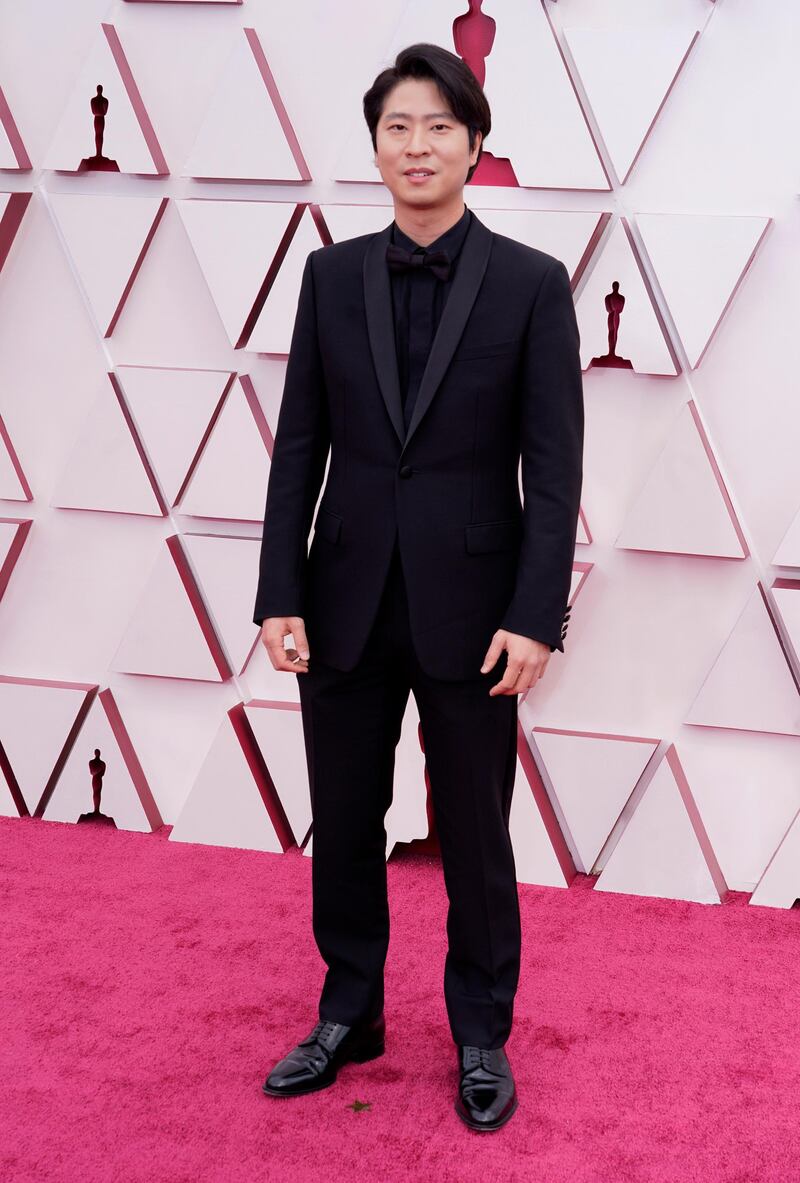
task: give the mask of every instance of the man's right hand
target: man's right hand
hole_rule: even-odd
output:
[[[309,648],[306,636],[303,617],[295,616],[266,617],[262,622],[261,637],[274,670],[295,673],[308,671]],[[291,633],[296,648],[284,647],[284,638]]]

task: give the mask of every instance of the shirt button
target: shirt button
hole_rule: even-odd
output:
[[[411,477],[413,471],[412,467],[408,465],[405,465],[400,468],[399,472],[400,478],[407,479]]]

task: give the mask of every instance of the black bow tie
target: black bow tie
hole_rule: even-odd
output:
[[[427,266],[440,279],[445,280],[449,278],[451,262],[448,252],[442,249],[431,252],[418,253],[408,251],[396,244],[388,243],[386,251],[386,258],[390,270],[399,271]]]

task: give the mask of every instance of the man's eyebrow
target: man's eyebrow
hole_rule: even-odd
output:
[[[444,117],[455,120],[453,113],[449,111],[442,111],[423,115],[421,119],[430,119],[440,117]],[[407,119],[413,118],[410,114],[396,111],[385,114],[384,119],[402,118]]]

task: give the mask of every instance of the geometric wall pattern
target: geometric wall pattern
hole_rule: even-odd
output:
[[[755,255],[770,222],[770,218],[700,214],[646,213],[639,211],[636,216],[637,226],[692,368],[700,363],[714,333]]]
[[[626,516],[615,544],[628,549],[734,558],[747,557],[747,544],[737,520],[709,442],[697,415],[695,404],[691,400],[681,406],[675,423],[666,437],[660,454],[653,459],[644,485]]]
[[[60,122],[42,163],[42,168],[72,172],[85,172],[94,155],[108,160],[105,170],[148,175],[164,175],[169,170],[147,108],[116,27],[109,23],[100,23],[90,44],[84,60],[74,73],[74,85],[64,105]],[[94,120],[88,126],[94,133],[87,145],[87,109]],[[100,138],[101,124],[108,115],[108,135]],[[90,108],[87,96],[95,95]]]
[[[697,0],[558,0],[496,0],[483,13],[451,0],[401,0],[370,48],[351,39],[364,14],[340,5],[336,21],[315,23],[303,5],[276,14],[263,0],[112,0],[103,23],[78,0],[70,56],[44,45],[33,13],[20,12],[21,43],[51,68],[58,101],[45,115],[24,84],[31,57],[0,80],[0,539],[0,813],[72,822],[98,808],[120,828],[149,831],[170,823],[172,840],[313,854],[313,831],[297,678],[272,670],[252,621],[265,493],[301,276],[310,250],[387,226],[393,207],[374,164],[359,98],[402,45],[430,39],[464,56],[486,88],[493,127],[465,199],[489,228],[562,258],[570,274],[580,330],[587,424],[584,484],[573,572],[571,641],[520,703],[517,771],[510,823],[519,881],[567,889],[577,874],[596,876],[595,890],[719,904],[732,889],[759,906],[790,908],[800,897],[800,490],[797,474],[800,407],[795,396],[800,290],[797,274],[799,168],[789,66],[798,10],[787,0],[751,7]],[[386,818],[387,856],[401,843],[434,840],[422,727],[411,695],[396,753],[394,799]]]
[[[245,28],[235,42],[189,156],[183,166],[183,175],[208,178],[255,179],[274,181],[308,181],[312,179],[255,29]],[[236,126],[237,135],[230,135],[231,126]]]
[[[705,726],[720,726],[800,736],[800,697],[797,683],[786,653],[776,632],[764,590],[760,585],[753,590],[718,656],[709,670],[686,716],[686,723]]]
[[[167,198],[107,196],[57,193],[51,196],[50,207],[76,274],[104,337],[111,335],[167,204]]]
[[[720,903],[728,889],[674,745],[670,745],[609,856],[595,886],[595,890],[632,893],[709,903]]]
[[[609,160],[621,184],[626,181],[663,104],[678,78],[692,48],[699,38],[699,31],[680,23],[645,27],[611,27],[603,29],[571,26],[563,28],[563,39],[575,76],[579,79],[602,136]]]

